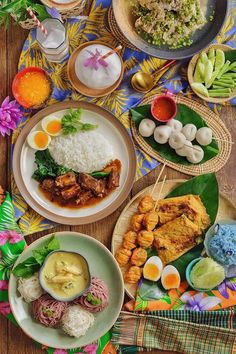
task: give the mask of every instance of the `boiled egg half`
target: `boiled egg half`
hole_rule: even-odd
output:
[[[163,287],[167,290],[172,289],[179,288],[181,280],[180,275],[178,271],[175,267],[171,265],[167,265],[163,270],[161,276],[161,282]]]
[[[61,135],[62,131],[62,127],[61,118],[53,117],[46,117],[42,120],[41,124],[44,131],[48,134],[52,136],[57,136]]]
[[[34,131],[28,134],[27,141],[30,147],[37,150],[43,150],[47,149],[51,141],[51,139],[49,135],[46,132],[42,131]]]
[[[153,256],[149,258],[145,264],[143,270],[143,277],[148,280],[153,281],[157,281],[160,279],[163,267],[163,264],[160,258],[156,256]]]

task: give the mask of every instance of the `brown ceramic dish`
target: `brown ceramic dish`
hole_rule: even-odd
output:
[[[76,49],[72,54],[68,62],[67,70],[68,76],[72,86],[76,89],[75,90],[86,96],[91,97],[101,97],[106,96],[114,91],[120,84],[123,78],[124,72],[124,64],[122,59],[119,53],[116,53],[119,57],[121,61],[122,65],[122,69],[120,77],[116,82],[115,84],[107,88],[103,89],[96,89],[90,88],[83,84],[78,78],[75,71],[75,63],[78,55],[81,50],[88,46],[95,44],[105,45],[110,48],[113,49],[112,47],[107,44],[100,41],[92,41],[83,44]]]
[[[13,155],[13,172],[15,180],[20,192],[28,204],[38,213],[48,219],[61,224],[78,225],[91,223],[100,220],[114,212],[124,201],[128,196],[134,182],[136,173],[136,156],[133,143],[126,129],[120,121],[108,111],[92,103],[84,102],[67,101],[50,106],[40,111],[32,117],[23,129],[16,142]],[[105,129],[108,134],[115,152],[122,163],[120,187],[107,197],[103,205],[101,200],[94,209],[89,207],[78,209],[69,209],[56,206],[51,202],[43,197],[40,192],[38,187],[38,183],[31,178],[32,174],[35,170],[34,161],[34,150],[30,149],[26,143],[26,139],[30,131],[39,127],[42,119],[50,114],[55,115],[64,115],[66,110],[80,107],[91,116],[99,120],[98,123],[102,129],[105,125]]]

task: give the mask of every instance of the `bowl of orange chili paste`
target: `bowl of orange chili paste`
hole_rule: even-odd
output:
[[[24,108],[28,108],[35,109],[42,108],[50,98],[52,94],[53,90],[53,83],[51,77],[47,73],[47,72],[40,68],[36,67],[30,67],[25,69],[24,69],[17,74],[13,80],[12,89],[13,94],[18,103],[22,105]]]

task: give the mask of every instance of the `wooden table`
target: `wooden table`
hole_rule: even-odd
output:
[[[11,86],[12,80],[17,71],[17,65],[23,42],[27,36],[28,31],[23,30],[18,26],[11,26],[7,32],[0,30],[0,61],[1,65],[0,74],[0,103],[7,95],[11,95]],[[52,231],[60,231],[69,230],[76,231],[91,235],[103,243],[110,249],[112,232],[120,213],[129,200],[138,192],[147,186],[155,182],[158,172],[158,168],[135,183],[129,197],[118,210],[104,220],[88,225],[76,227],[71,227],[60,225]],[[0,324],[0,354],[39,354],[44,352],[41,349],[37,348],[30,338],[29,338],[17,327],[12,324],[5,318],[1,315]],[[220,186],[220,190],[226,194],[236,204],[236,185],[235,170],[236,146],[234,145],[231,157],[227,164],[217,175]],[[0,185],[9,190],[10,190],[9,153],[10,149],[10,139],[0,137]],[[236,143],[236,133],[235,126],[236,108],[228,106],[222,109],[221,117],[232,134],[232,138]],[[190,178],[167,167],[166,171],[168,179]],[[44,231],[27,237],[27,242],[31,242],[48,233],[48,231]],[[163,354],[168,352],[156,351],[155,353]]]

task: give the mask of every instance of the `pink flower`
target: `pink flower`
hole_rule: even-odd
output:
[[[0,302],[0,313],[1,313],[5,316],[9,314],[10,313],[11,313],[10,305],[9,302]]]
[[[23,236],[15,231],[11,231],[13,230],[9,231],[1,231],[0,234],[0,246],[3,245],[9,240],[9,243],[12,244],[16,243],[22,240],[23,238]]]
[[[103,67],[107,67],[108,65],[108,64],[102,57],[101,51],[99,51],[96,47],[96,51],[95,53],[89,50],[86,51],[90,54],[90,57],[84,61],[84,67],[90,67],[95,70],[97,71],[99,68],[99,64]]]
[[[68,354],[66,353],[68,352],[63,349],[55,349],[55,350],[53,354]]]
[[[22,118],[23,114],[20,109],[20,106],[15,100],[10,102],[10,100],[9,96],[4,99],[0,108],[0,132],[2,136],[9,135],[11,130],[15,130],[16,128],[16,123]]]
[[[88,345],[83,348],[86,353],[91,354],[96,354],[96,353],[98,346],[97,344],[91,344],[89,345]]]
[[[4,280],[0,280],[0,290],[7,290],[8,288],[8,282]]]

